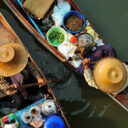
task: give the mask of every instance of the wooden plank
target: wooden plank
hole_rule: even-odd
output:
[[[44,46],[50,51],[63,62],[67,60],[66,59],[60,52],[59,53],[57,49],[49,44],[36,30],[25,18],[25,16],[21,15],[19,10],[17,10],[17,8],[11,3],[14,1],[5,1],[7,0],[3,1],[10,6],[10,8],[17,17],[21,22],[31,33],[37,40],[39,40],[40,43]]]

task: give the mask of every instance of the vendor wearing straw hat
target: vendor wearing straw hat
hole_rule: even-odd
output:
[[[84,33],[80,35],[78,39],[78,43],[77,46],[78,44],[79,53],[78,53],[82,59],[86,58],[90,58],[91,61],[97,61],[105,57],[111,56],[112,57],[116,57],[116,52],[115,50],[111,45],[107,44],[103,44],[103,42],[104,41],[100,40],[95,43],[94,38],[93,36],[92,38],[92,35],[88,33]],[[82,63],[76,70],[78,73],[83,74],[84,72],[84,67]],[[94,64],[91,63],[90,66],[91,70],[92,69],[94,68]],[[96,47],[94,46],[97,45]]]
[[[83,60],[83,64],[85,69],[84,70],[84,76],[86,80],[89,85],[89,86],[94,87],[101,90],[102,91],[106,93],[118,94],[120,92],[126,88],[128,84],[128,66],[119,60],[113,57],[105,57],[97,62],[95,66],[93,72],[93,76],[89,67],[90,59],[87,59],[87,58]]]
[[[23,69],[27,69],[27,71],[31,72],[33,76],[37,79],[38,83],[41,84],[43,83],[43,80],[41,76],[34,66],[33,65],[28,59],[28,54],[23,46],[16,43],[8,43],[0,46],[0,89],[3,90],[3,89],[13,87],[11,88],[16,88],[21,85],[23,84],[24,78],[23,74],[20,72],[25,70]],[[15,106],[19,108],[22,104],[23,99],[24,100],[27,100],[28,96],[26,91],[25,89],[22,89],[18,90],[18,94],[17,91],[11,90],[4,92],[3,91],[3,95],[10,95],[12,96],[14,100]],[[1,96],[2,98],[2,93]]]

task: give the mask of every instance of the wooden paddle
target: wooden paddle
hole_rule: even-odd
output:
[[[0,92],[5,92],[11,90],[16,90],[20,89],[25,88],[36,86],[40,85],[38,84],[40,83],[33,83],[29,84],[24,84],[20,86],[19,86],[16,88],[9,87],[4,89],[0,89]],[[45,82],[41,84],[42,86],[48,84],[49,83],[58,82],[62,82],[64,80],[60,79],[62,80],[50,80]]]

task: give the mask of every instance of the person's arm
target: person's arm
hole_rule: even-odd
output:
[[[97,87],[94,81],[91,70],[89,69],[85,69],[84,71],[84,75],[85,79],[89,86],[97,88]]]
[[[4,94],[2,95],[12,95],[16,93],[18,91],[16,90],[11,90],[3,91],[4,89],[13,88],[17,88],[16,84],[11,84],[11,86],[8,82],[4,81],[4,83],[0,83],[0,91],[1,89],[0,93],[3,93],[0,95]]]
[[[27,71],[28,71],[32,74],[35,79],[37,79],[38,82],[40,86],[41,86],[41,85],[44,81],[40,74],[36,68],[32,63],[31,61],[28,61],[28,63],[26,67]]]
[[[90,59],[85,59],[83,60],[84,70],[84,75],[85,79],[89,86],[97,88],[97,87],[93,78],[92,73],[89,67]]]

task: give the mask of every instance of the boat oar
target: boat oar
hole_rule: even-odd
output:
[[[40,35],[44,38],[45,38],[44,34],[42,33],[40,29],[36,23],[26,12],[23,7],[21,0],[17,0],[18,3],[25,13],[30,21],[36,29]]]
[[[0,89],[0,92],[5,92],[11,90],[16,90],[20,89],[25,88],[36,86],[40,85],[38,84],[40,83],[33,83],[29,84],[24,84],[20,86],[19,86],[16,88],[9,87],[4,89]],[[45,82],[41,84],[42,86],[48,84],[49,83],[58,82],[62,82],[64,80],[60,79],[62,80],[50,80]]]

